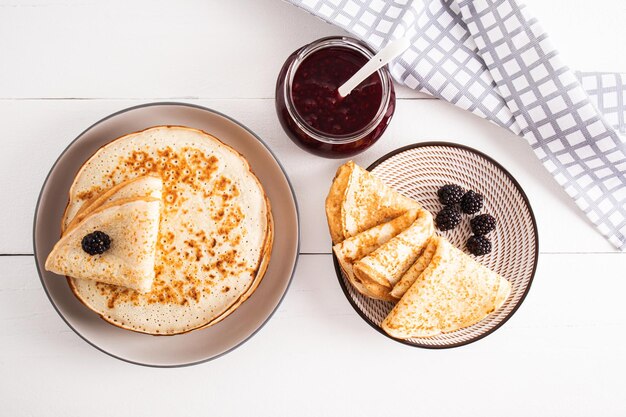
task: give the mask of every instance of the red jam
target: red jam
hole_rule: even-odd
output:
[[[292,141],[302,148],[317,155],[332,158],[345,158],[361,152],[373,145],[384,132],[395,110],[395,94],[391,78],[386,68],[381,69],[369,77],[344,98],[339,96],[337,89],[365,64],[374,54],[366,45],[355,39],[343,37],[334,37],[321,39],[296,51],[287,59],[278,77],[276,88],[276,109],[282,126]]]
[[[339,47],[329,47],[314,52],[299,65],[294,77],[291,91],[293,103],[297,112],[307,124],[312,128],[326,134],[343,135],[354,133],[364,128],[374,119],[382,101],[382,82],[378,73],[374,73],[344,98],[339,95],[338,88],[360,69],[369,60],[357,51]]]

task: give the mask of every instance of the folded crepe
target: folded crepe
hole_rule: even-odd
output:
[[[65,216],[68,222],[63,222],[63,229],[64,231],[79,223],[90,213],[103,205],[117,200],[142,197],[149,197],[161,199],[163,186],[161,178],[147,175],[124,181],[112,187],[103,193],[93,197],[81,206],[73,217]]]
[[[388,288],[382,286],[376,283],[365,283],[355,277],[353,269],[353,264],[369,254],[401,232],[411,225],[415,220],[418,214],[418,210],[411,210],[388,222],[378,225],[347,239],[333,247],[334,252],[341,268],[351,284],[362,294],[369,297],[389,301],[394,300],[389,295]]]
[[[151,175],[161,178],[163,183],[161,218],[155,256],[155,278],[150,292],[144,294],[86,279],[70,279],[70,286],[76,297],[105,320],[122,328],[150,334],[178,334],[211,325],[228,316],[251,296],[263,278],[272,253],[273,237],[271,205],[261,184],[247,161],[241,154],[212,135],[199,130],[180,126],[156,126],[117,138],[101,148],[81,167],[70,189],[68,208],[64,217],[66,224],[96,195],[116,184],[142,176]]]
[[[438,235],[434,234],[430,239],[422,254],[417,260],[406,272],[400,279],[393,288],[390,295],[396,300],[400,299],[404,294],[408,290],[430,263],[441,238]]]
[[[336,175],[326,200],[326,211],[331,237],[334,244],[339,243],[345,239],[354,236],[363,231],[392,219],[411,209],[419,209],[420,205],[415,201],[402,195],[387,185],[368,171],[350,161],[339,168]]]
[[[341,225],[341,210],[343,199],[347,186],[348,181],[355,165],[351,160],[339,167],[336,173],[327,197],[325,203],[325,207],[330,234],[333,244],[338,244],[344,240],[344,234]]]
[[[159,229],[161,200],[149,197],[117,200],[99,207],[90,213],[79,223],[67,230],[48,256],[45,266],[46,270],[79,279],[91,280],[125,287],[145,293],[151,289],[155,274],[155,251]],[[111,242],[110,248],[102,254],[92,255],[83,250],[81,242],[83,237],[95,231],[105,232],[110,238]]]
[[[389,293],[402,276],[415,262],[422,253],[434,231],[433,218],[428,210],[420,209],[416,220],[405,230],[371,253],[354,264],[354,272],[357,278],[366,283],[376,283],[386,288]]]
[[[511,287],[508,281],[450,244],[446,239],[441,238],[430,264],[409,289],[384,320],[381,326],[392,337],[403,339],[417,337],[429,337],[454,331],[475,324],[503,305],[509,295]]]

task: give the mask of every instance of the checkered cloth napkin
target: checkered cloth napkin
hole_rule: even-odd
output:
[[[390,71],[397,81],[407,86],[448,101],[502,126],[527,139],[540,160],[606,238],[622,250],[626,250],[626,74],[600,73],[574,73],[562,63],[546,34],[524,6],[511,0],[287,0],[324,20],[339,26],[379,49],[391,40],[408,36],[413,45],[402,55],[390,64]]]

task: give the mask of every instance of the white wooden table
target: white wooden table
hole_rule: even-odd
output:
[[[510,321],[492,335],[472,345],[442,352],[405,347],[378,334],[356,315],[342,294],[332,267],[322,202],[338,162],[308,155],[291,143],[278,125],[272,92],[279,68],[292,50],[316,38],[341,32],[279,0],[100,1],[96,0],[0,0],[0,122],[2,127],[0,175],[0,416],[163,416],[174,415],[353,416],[415,415],[458,416],[625,416],[626,333],[626,253],[618,253],[590,225],[544,169],[521,138],[445,103],[401,89],[396,114],[382,141],[355,160],[366,165],[392,149],[417,141],[446,140],[473,146],[497,159],[515,176],[529,196],[538,221],[541,253],[535,281],[526,301]],[[117,110],[137,104],[163,100],[195,103],[227,113],[247,125],[266,141],[284,165],[295,187],[301,212],[302,252],[290,291],[275,315],[261,332],[237,350],[213,362],[184,369],[152,369],[127,364],[104,355],[80,340],[57,316],[42,290],[34,265],[31,238],[32,217],[39,189],[50,167],[67,143],[93,122]],[[572,69],[625,72],[626,3],[621,0],[527,1]]]

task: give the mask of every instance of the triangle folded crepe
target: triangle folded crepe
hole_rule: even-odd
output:
[[[407,291],[385,319],[381,326],[392,337],[403,339],[418,337],[430,337],[443,333],[447,333],[475,324],[500,307],[507,299],[511,289],[510,283],[505,279],[453,246],[446,240],[441,238],[430,264]]]
[[[416,261],[422,253],[434,231],[433,219],[431,214],[426,210],[420,208],[417,219],[406,229],[377,249],[354,264],[354,274],[361,282],[382,285],[389,293],[402,276]]]
[[[420,205],[415,201],[402,195],[387,185],[368,171],[350,161],[339,168],[336,175],[326,200],[326,211],[331,237],[335,245],[345,239],[356,235],[361,232],[399,216],[409,210],[419,209]]]
[[[67,230],[48,256],[45,266],[46,270],[79,279],[86,279],[125,287],[142,292],[150,291],[154,279],[155,251],[159,228],[161,200],[150,197],[117,200],[99,207],[92,211],[80,222]],[[90,255],[82,249],[81,243],[84,236],[95,231],[102,231],[111,238],[111,247],[101,255]]]
[[[98,195],[87,201],[81,206],[73,217],[67,216],[68,221],[63,224],[63,231],[67,230],[71,228],[82,221],[87,215],[101,206],[117,200],[142,197],[149,197],[161,199],[163,186],[161,178],[148,175],[131,179],[120,183],[112,187],[103,193]]]
[[[404,294],[408,290],[430,263],[439,243],[441,237],[434,234],[430,239],[422,254],[417,260],[406,272],[394,286],[391,292],[391,296],[396,300],[400,299]]]
[[[388,288],[382,286],[376,283],[366,283],[355,277],[353,269],[353,264],[377,249],[411,225],[416,219],[418,212],[417,210],[411,210],[388,222],[378,225],[347,239],[333,247],[338,263],[351,284],[362,294],[369,297],[392,302],[393,298],[389,294]]]

